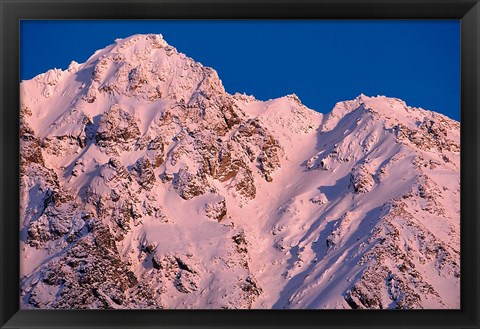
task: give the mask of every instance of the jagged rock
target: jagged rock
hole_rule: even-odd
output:
[[[135,140],[140,136],[140,132],[138,126],[134,117],[127,112],[123,110],[117,105],[114,105],[102,115],[100,119],[96,137],[97,144],[107,150],[119,148],[121,150],[130,150]]]
[[[218,150],[218,158],[217,162],[212,171],[212,176],[222,182],[227,181],[234,177],[238,172],[240,165],[246,166],[240,160],[233,160],[231,150],[225,147]]]
[[[384,279],[375,272],[367,270],[362,276],[361,284],[357,284],[350,290],[346,292],[345,299],[352,309],[384,309],[386,305],[383,305],[381,297],[380,288],[383,283]]]
[[[44,166],[44,159],[42,153],[40,140],[35,136],[34,132],[27,123],[22,121],[20,127],[20,151],[21,155],[20,160],[20,164],[21,168],[24,168],[32,163],[36,163],[40,165]]]
[[[209,203],[205,204],[205,213],[207,217],[215,220],[219,222],[225,217],[227,213],[227,209],[225,199],[226,198],[222,198],[220,201],[214,202]]]
[[[241,166],[239,171],[236,176],[232,180],[232,185],[239,194],[249,200],[253,200],[256,195],[256,188],[254,178],[252,173],[250,169],[246,165],[245,167]]]
[[[181,269],[183,270],[178,271],[174,281],[174,284],[178,291],[182,292],[183,293],[189,293],[193,291],[197,291],[199,289],[197,281],[197,277],[196,273],[193,273],[189,271],[185,270]]]
[[[417,147],[423,150],[427,150],[436,149],[440,151],[447,150],[453,152],[459,152],[460,146],[449,138],[447,132],[447,128],[453,124],[452,120],[443,118],[439,115],[435,115],[434,119],[425,117],[419,125],[419,129],[412,129],[400,123],[395,126],[397,137],[401,142],[409,142],[413,144]]]
[[[28,243],[33,246],[38,246],[38,243],[42,243],[51,240],[63,237],[68,233],[72,235],[78,234],[84,223],[77,209],[77,205],[69,203],[61,203],[62,200],[57,196],[60,194],[51,192],[48,196],[44,204],[44,209],[42,215],[35,221],[30,222],[27,233],[28,233],[27,240]],[[57,202],[52,201],[51,205],[49,200],[55,200],[55,194]]]
[[[247,245],[247,241],[245,236],[245,232],[243,231],[238,232],[240,233],[235,234],[232,238],[232,239],[236,245],[236,249],[238,253],[244,254],[248,253]]]
[[[196,151],[198,152],[201,158],[202,164],[202,169],[209,175],[217,179],[218,158],[220,157],[221,139],[216,139],[212,136],[206,135],[199,138],[196,138],[194,146]],[[222,152],[224,153],[228,152],[228,148]]]
[[[351,184],[356,194],[357,193],[365,193],[370,192],[375,183],[371,174],[368,169],[365,165],[360,165],[352,169],[351,176]]]
[[[146,76],[141,66],[138,66],[129,71],[128,78],[129,85],[128,83],[128,88],[130,91],[134,91],[139,88],[148,83],[147,77]]]
[[[121,163],[118,159],[114,158],[110,158],[108,162],[108,166],[113,169],[115,170],[115,174],[120,178],[124,179],[128,179],[129,178],[129,174],[127,170]],[[110,179],[111,180],[113,177],[110,178]]]
[[[130,225],[134,220],[139,218],[141,215],[136,212],[133,204],[128,200],[123,201],[115,203],[117,204],[113,211],[113,217],[116,223],[123,232],[128,232],[130,229]]]
[[[279,157],[280,147],[277,141],[274,140],[272,136],[268,136],[266,142],[262,146],[262,150],[258,157],[258,160],[260,164],[260,169],[262,172],[264,177],[267,182],[271,182],[273,179],[271,176],[274,171],[280,167],[280,162]]]
[[[153,154],[151,155],[152,159],[152,164],[154,168],[156,168],[160,166],[164,161],[164,146],[163,139],[159,136],[157,136],[148,143],[147,149],[148,151],[152,151]]]
[[[151,164],[149,159],[145,157],[140,157],[136,162],[133,168],[133,170],[136,174],[138,184],[144,188],[148,191],[152,189],[156,181],[155,175],[152,164]]]
[[[421,297],[416,293],[406,284],[400,279],[389,271],[385,266],[378,269],[368,268],[363,274],[359,282],[350,290],[345,294],[345,299],[352,309],[383,309],[389,305],[384,305],[382,299],[380,290],[382,286],[387,286],[388,294],[390,301],[394,303],[396,309],[417,309],[422,308],[420,303]]]
[[[241,144],[251,161],[256,158],[260,170],[265,179],[270,182],[272,179],[271,174],[280,167],[279,157],[282,150],[278,142],[257,119],[248,120],[248,121],[240,126],[234,135],[233,140]],[[258,154],[255,158],[255,152],[252,148],[252,146],[258,147]]]
[[[262,289],[258,286],[257,282],[250,276],[246,278],[245,281],[244,285],[242,286],[242,290],[253,295],[258,296],[262,293]]]
[[[85,148],[90,141],[93,140],[94,134],[94,128],[93,119],[80,110],[73,108],[67,113],[61,116],[54,122],[50,125],[51,132],[44,138],[42,140],[41,144],[46,153],[56,156],[79,153],[81,149]]]
[[[176,166],[178,162],[181,158],[185,156],[186,157],[189,153],[189,152],[186,147],[185,147],[182,145],[179,146],[174,148],[172,152],[170,154],[170,163],[172,166]]]
[[[174,174],[170,172],[165,171],[162,176],[162,178],[161,176],[163,182],[165,182],[172,181],[174,178]]]
[[[180,196],[184,199],[188,200],[205,193],[211,189],[207,181],[205,176],[202,172],[198,172],[195,174],[190,173],[187,168],[180,168],[178,175],[178,179],[176,183],[176,187]]]
[[[232,128],[234,125],[239,124],[242,122],[241,114],[239,114],[239,110],[231,99],[226,99],[222,105],[221,106],[221,111],[228,128]]]
[[[126,297],[126,290],[135,287],[137,278],[121,261],[112,236],[106,227],[97,224],[92,236],[86,236],[77,241],[75,245],[58,259],[47,264],[42,276],[42,281],[45,285],[36,285],[29,300],[39,307],[45,307],[63,309],[108,308],[128,307],[130,303]],[[57,292],[47,306],[41,297],[48,291],[53,291]],[[155,305],[155,300],[148,302],[150,306]]]
[[[161,271],[173,284],[178,291],[182,293],[190,293],[199,289],[199,285],[200,277],[198,272],[191,263],[192,259],[188,257],[184,257],[177,255],[168,255],[160,256],[157,252],[152,259],[152,263],[154,268]]]

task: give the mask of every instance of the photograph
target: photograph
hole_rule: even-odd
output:
[[[421,20],[174,20],[23,20],[19,21],[19,149],[20,218],[10,218],[19,222],[19,310],[104,310],[205,310],[245,309],[264,310],[461,310],[461,245],[460,40],[460,19]]]

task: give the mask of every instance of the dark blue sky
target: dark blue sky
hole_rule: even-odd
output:
[[[371,96],[380,94],[403,99],[407,104],[443,113],[456,120],[460,119],[460,24],[459,20],[427,21],[355,21],[351,20],[295,21],[141,21],[21,21],[21,80],[29,79],[54,67],[65,69],[71,61],[84,62],[98,49],[104,48],[116,39],[139,33],[161,33],[167,42],[201,63],[216,69],[228,93],[243,92],[264,100],[296,93],[305,105],[320,112],[329,112],[336,102],[351,99],[362,93]]]

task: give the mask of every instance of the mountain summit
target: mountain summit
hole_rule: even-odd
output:
[[[295,94],[264,102],[243,94],[228,95],[215,71],[194,61],[167,44],[161,35],[133,35],[98,51],[83,64],[73,62],[66,71],[53,69],[21,84],[20,134],[21,156],[21,304],[23,308],[107,308],[111,309],[150,308],[254,308],[377,309],[460,308],[460,124],[438,113],[408,106],[396,98],[363,96],[339,103],[325,116],[304,106]]]

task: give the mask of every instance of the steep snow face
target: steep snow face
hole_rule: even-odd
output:
[[[286,155],[298,165],[283,175],[286,180],[273,190],[282,190],[277,206],[263,216],[272,222],[257,236],[265,236],[269,229],[278,250],[272,263],[263,266],[257,278],[278,292],[275,296],[260,295],[258,307],[308,308],[457,308],[459,300],[459,174],[458,123],[440,115],[408,107],[401,101],[384,97],[369,98],[361,95],[357,100],[337,104],[333,112],[327,115],[320,126],[314,143],[310,142],[309,147],[299,144]],[[263,252],[270,250],[271,241]],[[308,149],[309,156],[300,153]],[[424,195],[425,188],[431,191]]]
[[[191,107],[204,108],[208,99],[225,93],[217,74],[213,69],[205,67],[182,54],[178,53],[174,47],[168,45],[160,35],[136,35],[126,39],[116,40],[115,44],[97,52],[83,64],[72,63],[66,72],[55,68],[21,84],[21,98],[36,109],[31,125],[34,130],[41,132],[41,137],[69,133],[73,134],[77,132],[71,125],[78,127],[77,113],[81,113],[91,120],[102,113],[114,103],[121,103],[127,112],[138,115],[143,132],[149,125],[155,112],[160,111],[159,106],[169,103]],[[154,102],[161,99],[164,102]]]
[[[21,304],[23,308],[397,308],[460,308],[460,252],[459,123],[435,112],[409,107],[400,99],[362,96],[340,103],[326,116],[305,107],[295,94],[263,102],[247,95],[226,93],[216,72],[179,53],[159,35],[134,35],[98,51],[84,64],[72,63],[66,71],[54,69],[21,84]]]

